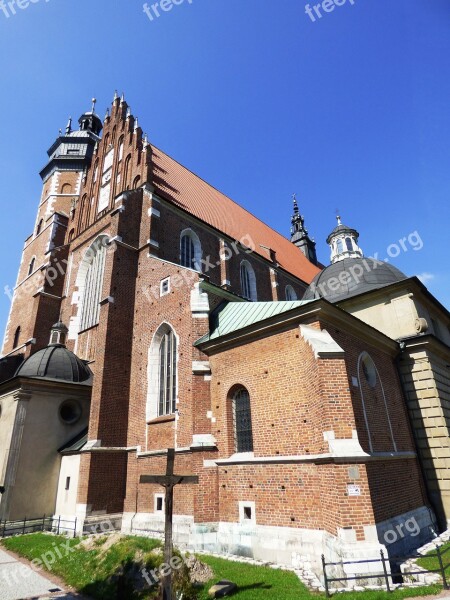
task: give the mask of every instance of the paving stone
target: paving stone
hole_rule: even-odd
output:
[[[36,572],[28,566],[18,561],[4,552],[0,551],[0,600],[22,600],[30,598],[36,598],[44,596],[56,591],[61,592],[61,590],[52,582]],[[70,600],[70,596],[62,596],[68,599]]]

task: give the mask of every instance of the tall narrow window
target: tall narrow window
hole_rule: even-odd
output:
[[[80,321],[79,330],[81,331],[98,324],[100,313],[100,303],[103,284],[105,263],[106,259],[106,246],[107,236],[100,236],[94,243],[87,252],[80,268],[79,276],[81,280],[78,287],[80,292],[81,304]]]
[[[234,422],[235,444],[236,452],[240,453],[253,451],[253,441],[250,396],[246,388],[241,388],[233,395],[233,410]]]
[[[34,256],[30,262],[28,271],[28,275],[31,275],[33,273],[35,264],[35,258]]]
[[[15,332],[13,343],[13,349],[18,347],[20,339],[21,329],[21,328],[22,327],[18,326]]]
[[[297,296],[295,291],[293,287],[291,285],[287,285],[286,288],[285,292],[286,300],[289,301],[293,301],[297,300]]]
[[[181,235],[180,246],[180,261],[182,266],[200,271],[201,269],[202,252],[201,247],[200,240],[196,233],[190,229],[184,230]]]
[[[340,238],[337,242],[337,253],[339,254],[343,252],[344,248],[343,244],[343,240],[341,239]]]
[[[240,268],[241,292],[243,297],[253,301],[257,301],[256,280],[255,274],[253,269],[248,261],[242,261]]]
[[[131,155],[128,155],[125,161],[125,165],[123,173],[123,187],[122,185],[123,190],[128,190],[130,186],[131,170]]]
[[[170,328],[161,338],[159,350],[159,403],[158,416],[169,415],[174,413],[176,409],[177,379],[177,343],[174,333]]]
[[[41,218],[38,224],[36,230],[36,234],[34,235],[38,236],[40,233],[42,229],[43,222],[43,218],[42,220]]]
[[[346,241],[346,246],[347,250],[351,252],[353,249],[352,241],[351,238],[347,237],[345,241]]]

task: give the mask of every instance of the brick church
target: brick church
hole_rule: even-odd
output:
[[[309,236],[295,199],[290,240],[285,238],[149,142],[123,97],[116,97],[102,122],[93,109],[80,117],[78,130],[70,122],[49,149],[34,229],[25,243],[0,360],[0,520],[53,514],[77,520],[79,527],[105,515],[114,517],[124,532],[150,535],[164,528],[164,488],[140,483],[140,475],[165,473],[168,448],[175,448],[175,472],[199,476],[199,483],[175,488],[174,542],[191,548],[250,556],[292,565],[303,556],[318,570],[322,552],[330,559],[379,556],[380,547],[397,551],[419,546],[450,520],[449,374],[450,354],[450,315],[416,277],[408,277],[391,265],[363,257],[356,230],[339,222],[328,238],[332,263],[326,268],[317,261],[314,241]],[[415,535],[386,535],[410,522],[419,525]]]

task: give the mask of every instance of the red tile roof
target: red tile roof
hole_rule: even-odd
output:
[[[189,213],[235,240],[240,240],[249,235],[256,246],[255,252],[267,259],[267,253],[260,245],[269,247],[276,252],[276,259],[280,267],[309,284],[321,270],[307,260],[301,251],[287,239],[183,166],[156,147],[152,146],[153,158],[153,184],[157,193]]]

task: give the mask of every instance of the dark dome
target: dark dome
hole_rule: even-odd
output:
[[[399,270],[390,264],[369,258],[347,258],[329,266],[316,276],[306,291],[303,300],[309,300],[323,298],[331,302],[336,302],[398,282],[408,278]]]
[[[58,344],[54,344],[37,352],[23,362],[16,372],[15,376],[35,378],[53,379],[76,383],[88,382],[92,375],[91,371],[84,362],[71,352],[65,346]]]

